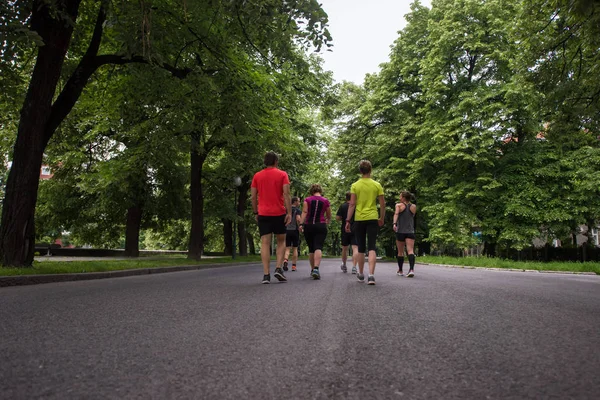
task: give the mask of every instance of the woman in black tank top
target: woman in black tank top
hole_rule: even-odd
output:
[[[414,277],[414,266],[415,262],[414,247],[415,238],[414,217],[416,213],[416,206],[409,201],[412,197],[411,192],[403,191],[400,196],[400,202],[396,204],[395,208],[393,229],[395,230],[396,242],[398,251],[397,255],[398,269],[397,276],[404,276],[403,272],[404,252],[406,246],[409,262],[409,271],[406,277]]]

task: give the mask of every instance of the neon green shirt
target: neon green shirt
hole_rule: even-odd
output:
[[[377,209],[377,201],[379,196],[384,194],[382,186],[377,182],[370,178],[361,178],[351,186],[351,193],[356,195],[355,216],[355,221],[378,220],[379,218],[379,213]]]

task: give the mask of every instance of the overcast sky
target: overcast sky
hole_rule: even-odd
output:
[[[333,52],[323,51],[321,56],[325,59],[324,69],[334,71],[334,78],[339,82],[346,80],[361,84],[366,73],[378,73],[380,64],[389,60],[390,47],[398,36],[397,32],[403,28],[406,23],[404,15],[410,12],[411,0],[319,0],[329,17],[329,29],[333,38]],[[430,0],[420,0],[423,5],[430,6]]]

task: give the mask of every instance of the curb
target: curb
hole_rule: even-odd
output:
[[[80,281],[100,279],[115,278],[134,276],[186,271],[244,265],[261,264],[258,262],[245,262],[243,263],[222,263],[195,265],[165,267],[145,268],[120,270],[101,272],[74,273],[56,274],[23,275],[13,276],[0,276],[0,287],[20,286],[64,282]]]
[[[416,263],[419,264],[433,266],[449,268],[470,269],[477,269],[495,271],[525,272],[535,273],[556,274],[582,275],[598,276],[598,274],[591,272],[566,271],[546,270],[517,269],[512,268],[484,267],[467,266],[451,265],[442,264],[422,263]]]

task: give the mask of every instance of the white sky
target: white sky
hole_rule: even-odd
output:
[[[398,36],[397,32],[405,27],[406,22],[403,16],[410,12],[410,5],[413,0],[319,0],[329,17],[329,29],[333,39],[332,52],[322,51],[321,55],[324,60],[324,69],[333,71],[335,80],[339,82],[344,80],[351,81],[357,84],[362,84],[366,73],[378,73],[380,64],[389,60],[390,47]],[[421,4],[430,7],[431,0],[421,0]]]

